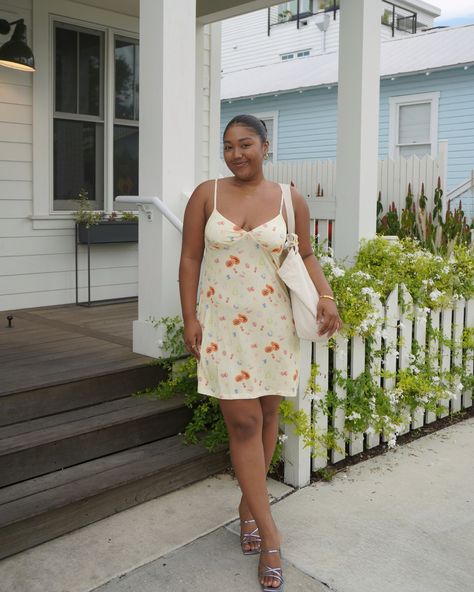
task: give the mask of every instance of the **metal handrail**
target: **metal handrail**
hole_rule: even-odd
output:
[[[116,202],[121,203],[127,203],[136,205],[136,206],[147,214],[148,220],[151,220],[151,211],[145,208],[144,205],[154,205],[163,215],[179,232],[183,233],[183,223],[168,207],[162,200],[155,196],[116,196]]]

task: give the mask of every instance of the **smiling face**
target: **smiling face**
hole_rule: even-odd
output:
[[[225,162],[230,170],[238,179],[245,180],[249,180],[254,178],[262,173],[262,166],[265,155],[268,151],[269,145],[267,141],[262,141],[262,139],[253,129],[241,124],[236,124],[230,126],[226,131],[223,141],[223,149]]]

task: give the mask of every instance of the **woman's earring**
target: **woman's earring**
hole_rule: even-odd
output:
[[[268,158],[268,153],[265,153],[264,155],[264,159],[267,160],[268,160],[269,156]]]

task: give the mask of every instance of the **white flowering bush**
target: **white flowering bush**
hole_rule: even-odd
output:
[[[313,409],[332,417],[338,408],[344,409],[345,425],[343,434],[329,424],[328,432],[319,432],[303,410],[296,410],[290,401],[283,401],[280,408],[282,424],[290,424],[298,436],[319,455],[326,456],[328,449],[340,450],[338,443],[341,439],[347,440],[351,433],[383,433],[390,448],[396,445],[397,437],[414,412],[423,409],[439,414],[444,407],[443,402],[459,397],[462,391],[473,387],[473,378],[465,373],[464,367],[451,366],[448,372],[441,372],[438,356],[432,357],[414,341],[407,368],[391,373],[382,367],[378,374],[374,373],[372,363],[375,357],[383,357],[389,348],[387,344],[388,333],[383,327],[376,301],[384,303],[396,284],[404,284],[422,314],[434,308],[445,306],[460,298],[471,299],[474,295],[474,259],[472,251],[466,246],[456,246],[449,257],[432,254],[411,238],[393,243],[379,237],[362,244],[353,267],[349,268],[334,258],[332,251],[323,245],[315,245],[315,252],[334,291],[344,326],[341,333],[348,338],[358,334],[366,341],[366,369],[355,379],[345,377],[339,372],[331,371],[329,390],[323,393],[317,385],[318,367],[313,365],[306,393],[313,400]],[[171,373],[169,379],[143,394],[167,399],[178,393],[186,393],[185,403],[193,410],[193,417],[185,431],[186,441],[191,442],[202,441],[210,450],[227,441],[227,433],[216,399],[197,394],[196,361],[190,356]],[[174,359],[183,355],[181,318],[159,320],[165,329],[164,347],[172,357],[161,362],[171,368]],[[464,330],[462,345],[465,360],[472,356],[474,348],[474,329]],[[280,461],[286,435],[279,436],[272,466]],[[450,346],[441,333],[427,324],[428,337]],[[388,378],[395,385],[389,389],[379,385]],[[382,348],[376,349],[374,338],[382,338]],[[338,398],[335,387],[341,387],[345,398]],[[335,341],[330,339],[329,347],[335,349]]]
[[[389,345],[387,330],[383,328],[380,309],[376,305],[377,299],[383,305],[396,285],[404,284],[421,313],[429,313],[432,309],[448,306],[459,298],[471,299],[474,295],[474,259],[472,249],[462,245],[455,247],[449,257],[434,254],[420,246],[418,241],[408,238],[394,243],[378,237],[362,244],[353,267],[349,268],[335,260],[332,251],[325,246],[315,245],[315,252],[335,295],[344,327],[341,333],[348,338],[358,334],[366,341],[366,369],[355,379],[344,377],[340,371],[332,371],[329,390],[323,394],[317,386],[318,369],[314,365],[307,391],[315,409],[331,417],[338,408],[343,408],[345,417],[345,429],[343,434],[330,425],[327,434],[317,434],[308,418],[292,414],[291,403],[285,403],[283,418],[298,426],[297,431],[308,445],[325,455],[325,447],[338,449],[337,442],[340,438],[348,439],[351,433],[383,433],[390,447],[395,446],[397,437],[414,413],[423,409],[439,414],[446,409],[445,403],[460,396],[462,389],[473,387],[473,377],[465,374],[465,364],[458,367],[453,364],[448,371],[442,371],[438,354],[433,356],[414,341],[408,367],[389,373],[383,366],[383,356],[390,351],[397,357],[400,343]],[[473,329],[465,329],[463,337],[464,361],[473,357]],[[451,340],[432,328],[428,315],[427,333],[428,339],[437,339],[440,344],[452,346]],[[382,367],[378,373],[373,372],[374,357],[382,358]],[[395,384],[393,388],[382,388],[386,379]],[[344,393],[343,399],[337,396],[335,387],[340,387]],[[382,348],[375,349],[375,338],[381,338]],[[330,348],[336,348],[334,340],[330,340]]]
[[[427,309],[447,306],[457,299],[463,298],[468,299],[474,296],[474,250],[462,245],[455,247],[449,258],[436,255],[421,247],[419,242],[410,238],[391,243],[380,236],[372,240],[363,242],[358,253],[353,267],[347,268],[341,263],[335,260],[332,250],[324,245],[315,245],[315,252],[326,276],[335,293],[341,317],[344,323],[344,332],[348,337],[358,333],[364,337],[372,336],[378,321],[373,298],[379,298],[383,304],[396,285],[404,284],[416,304]]]

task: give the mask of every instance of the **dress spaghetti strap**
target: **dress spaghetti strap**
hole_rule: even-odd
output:
[[[214,194],[214,210],[218,209],[217,208],[217,186],[218,180],[216,177],[215,181]]]
[[[283,205],[284,201],[284,189],[285,191],[283,184],[280,183],[281,193],[281,200],[279,214],[282,214]]]

